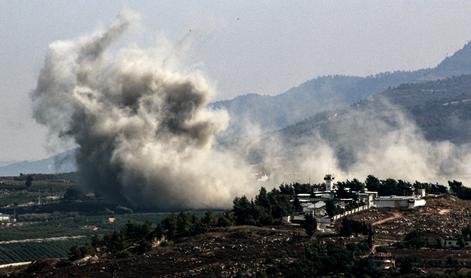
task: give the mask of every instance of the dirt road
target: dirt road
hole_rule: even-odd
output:
[[[391,221],[402,217],[402,214],[399,212],[393,212],[393,215],[389,217],[379,220],[373,223],[372,222],[372,226],[380,225],[389,221]]]

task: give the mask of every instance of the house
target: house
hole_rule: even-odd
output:
[[[10,215],[6,214],[0,213],[0,223],[5,223],[10,222]]]
[[[461,248],[460,243],[458,238],[449,236],[450,237],[447,237],[443,240],[442,245],[445,248]]]
[[[357,195],[359,200],[361,201],[369,207],[373,207],[375,204],[375,200],[376,200],[378,196],[378,192],[372,191],[366,191],[364,192],[356,192]]]
[[[310,214],[314,216],[315,217],[322,217],[326,215],[326,211],[325,206],[326,208],[326,203],[323,201],[318,201],[314,203],[301,203],[301,206],[305,215],[308,214]]]
[[[391,254],[392,253],[380,252],[376,252],[378,253],[373,253],[369,255],[368,259],[368,263],[371,269],[375,270],[376,271],[383,271],[388,270],[391,268],[395,267],[395,260]]]
[[[307,203],[311,202],[311,194],[305,193],[300,193],[296,195],[300,203]]]
[[[426,189],[424,188],[420,188],[419,190],[418,188],[418,194],[416,194],[422,198],[427,196]]]
[[[425,232],[421,232],[420,235],[421,239],[424,241],[426,246],[431,247],[439,248],[443,246],[443,235],[440,234],[435,232],[427,231],[423,231]]]
[[[381,196],[376,198],[375,202],[375,206],[378,208],[413,208],[423,206],[425,206],[426,202],[425,199],[418,198],[414,196],[397,196],[394,195],[390,196]]]

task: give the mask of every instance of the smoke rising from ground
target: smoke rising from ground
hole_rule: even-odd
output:
[[[387,99],[383,98],[359,109],[353,108],[331,114],[322,121],[316,122],[317,126],[307,128],[294,126],[284,130],[277,137],[269,139],[269,143],[264,143],[253,147],[261,154],[262,164],[276,174],[275,183],[282,182],[289,182],[295,180],[303,182],[313,181],[319,182],[326,173],[334,173],[339,180],[355,178],[363,179],[368,175],[372,174],[382,178],[393,178],[413,181],[417,180],[422,181],[445,183],[449,180],[457,179],[467,183],[471,182],[471,174],[468,166],[471,162],[471,144],[457,145],[447,141],[427,141],[420,130],[404,111],[393,105]]]
[[[241,134],[237,143],[227,146],[216,145],[215,138],[228,125],[228,116],[225,111],[209,109],[207,105],[213,95],[211,86],[201,73],[172,66],[171,58],[175,56],[175,48],[154,49],[126,48],[114,51],[111,46],[136,19],[131,15],[122,15],[110,28],[92,35],[69,41],[60,41],[52,43],[32,97],[35,120],[49,128],[51,133],[78,145],[77,162],[82,186],[112,199],[138,207],[179,208],[229,207],[235,196],[255,194],[262,183],[256,180],[254,167],[249,164],[257,160],[257,168],[269,174],[268,188],[283,182],[303,181],[320,182],[326,173],[333,173],[339,178],[363,178],[370,174],[401,179],[445,182],[449,179],[461,179],[468,183],[470,177],[466,166],[471,162],[471,153],[468,146],[456,146],[447,142],[428,142],[404,113],[387,103],[379,107],[330,115],[328,123],[312,128],[313,133],[297,134],[295,128],[268,135],[254,123],[248,122],[246,132]]]
[[[213,137],[227,126],[228,119],[227,112],[210,110],[206,106],[213,93],[206,79],[198,72],[183,73],[170,69],[168,59],[162,51],[133,48],[120,50],[116,53],[110,50],[110,45],[133,23],[133,18],[123,15],[108,29],[91,36],[72,41],[59,41],[51,44],[33,96],[34,114],[37,121],[48,126],[52,132],[66,139],[71,137],[78,146],[77,162],[82,184],[107,197],[139,207],[182,208],[224,207],[229,205],[233,197],[242,194],[252,195],[256,190],[248,180],[250,170],[246,164],[229,153],[213,150]]]

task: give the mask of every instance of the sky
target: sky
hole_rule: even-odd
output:
[[[437,1],[433,0],[399,1],[371,1],[367,0],[349,1],[252,1],[175,1],[52,1],[0,0],[0,118],[0,162],[39,159],[60,151],[63,146],[57,146],[48,137],[46,129],[35,123],[31,115],[30,91],[36,87],[36,80],[43,63],[49,42],[70,39],[93,32],[98,27],[108,25],[124,9],[132,10],[142,15],[141,29],[127,37],[123,44],[135,44],[141,46],[152,46],[162,35],[175,43],[191,33],[191,47],[185,60],[188,65],[202,70],[217,90],[216,100],[227,99],[241,94],[254,93],[270,95],[278,94],[305,81],[321,75],[334,74],[366,75],[393,70],[411,70],[433,66],[460,48],[471,39],[471,1]]]

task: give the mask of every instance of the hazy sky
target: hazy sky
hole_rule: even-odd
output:
[[[59,149],[48,146],[45,129],[35,124],[31,117],[29,92],[33,89],[49,43],[55,40],[72,38],[92,32],[98,27],[110,23],[123,8],[134,10],[142,15],[142,29],[135,35],[127,38],[147,47],[162,34],[175,42],[185,36],[191,28],[193,45],[188,62],[205,71],[218,90],[218,100],[246,93],[277,94],[315,76],[338,73],[343,74],[366,75],[378,72],[401,69],[415,69],[433,66],[447,55],[462,47],[471,37],[471,1],[435,1],[431,0],[415,1],[331,1],[165,1],[46,1],[0,0],[0,93],[2,97],[0,104],[0,161],[42,158]]]

